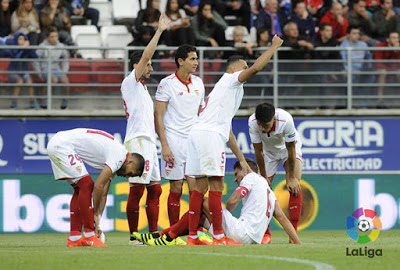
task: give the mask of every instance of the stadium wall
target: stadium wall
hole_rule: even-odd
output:
[[[300,229],[332,230],[337,229],[344,230],[346,225],[346,217],[359,207],[369,208],[377,211],[384,229],[400,228],[400,183],[399,179],[400,167],[396,158],[400,148],[396,141],[400,128],[400,118],[296,118],[295,123],[303,141],[303,170],[302,185],[304,206],[300,225]],[[70,119],[62,120],[20,119],[18,120],[1,120],[0,131],[0,233],[23,232],[67,232],[69,228],[69,211],[68,206],[72,191],[67,184],[54,181],[46,151],[47,142],[56,131],[82,127],[87,127],[105,130],[122,141],[126,124],[124,119]],[[127,231],[127,226],[125,210],[129,187],[123,178],[113,181],[107,202],[106,212],[103,216],[102,226],[105,231]],[[233,119],[233,130],[245,156],[255,158],[248,133],[247,119]],[[273,188],[283,208],[287,210],[288,193],[285,189],[284,180],[285,176],[281,167],[274,181]],[[235,160],[227,147],[227,173],[223,201],[227,200],[235,188],[232,172],[232,167]],[[166,203],[169,191],[169,184],[162,181],[163,193],[160,204],[161,208],[159,225],[161,230],[168,226]],[[142,208],[139,227],[143,231],[147,228],[143,196],[141,203]],[[181,213],[188,209],[188,191],[185,185]],[[98,176],[95,171],[89,169],[94,179]],[[278,225],[274,222],[271,229],[279,229]],[[240,206],[234,214],[239,217]]]

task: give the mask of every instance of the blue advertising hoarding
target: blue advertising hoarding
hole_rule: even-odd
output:
[[[400,148],[396,141],[396,136],[400,131],[400,119],[393,118],[367,119],[358,118],[302,119],[295,119],[295,124],[302,139],[303,147],[303,172],[362,172],[371,171],[380,172],[384,171],[393,173],[400,172],[400,166],[396,158]],[[58,131],[82,127],[101,129],[114,135],[117,139],[122,141],[125,135],[126,119],[99,119],[33,120],[0,120],[0,174],[31,174],[52,173],[50,163],[47,156],[46,146],[50,138]],[[248,132],[247,119],[233,119],[233,131],[237,138],[238,143],[245,156],[254,158],[254,152]],[[227,146],[227,172],[232,172],[232,167],[236,159]],[[158,141],[158,150],[160,155],[161,149]]]

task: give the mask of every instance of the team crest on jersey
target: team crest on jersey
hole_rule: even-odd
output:
[[[74,168],[79,172],[77,173],[82,173],[82,167],[80,166],[78,166]]]
[[[183,96],[183,92],[181,92],[180,91],[179,96]]]
[[[117,168],[120,168],[122,166],[123,162],[121,159],[117,164]]]
[[[148,173],[143,173],[142,176],[143,180],[146,180],[147,174]]]
[[[198,95],[199,95],[199,90],[194,90],[195,94]]]
[[[157,90],[157,92],[162,92],[162,86],[160,85]]]
[[[166,170],[166,175],[169,176],[171,172],[171,170]]]

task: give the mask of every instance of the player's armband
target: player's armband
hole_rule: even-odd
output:
[[[235,191],[243,198],[247,195],[248,191],[248,189],[247,188],[243,186],[239,186]]]

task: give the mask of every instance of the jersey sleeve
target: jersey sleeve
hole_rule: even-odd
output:
[[[239,193],[239,194],[243,199],[251,190],[253,185],[251,180],[250,182],[251,176],[251,174],[249,174],[245,176],[241,182],[238,188],[236,188],[235,192]]]
[[[243,71],[239,71],[232,74],[232,84],[233,86],[237,86],[243,84],[243,83],[239,81],[239,78],[238,78],[240,74]]]
[[[259,131],[259,130],[256,119],[255,118],[251,116],[248,121],[249,131],[249,133],[251,140],[252,143],[261,143],[261,134]]]
[[[295,141],[296,137],[296,130],[292,116],[288,113],[287,122],[286,120],[285,126],[283,130],[285,142],[291,142]]]
[[[162,80],[159,85],[156,92],[155,97],[156,101],[166,102],[170,102],[169,101],[171,97],[171,93],[169,84],[166,82],[169,80]]]
[[[109,152],[109,154],[105,164],[107,166],[111,169],[112,173],[114,174],[121,168],[127,157],[129,153],[125,150],[125,148],[121,145],[122,147],[119,149],[114,149],[114,151]]]
[[[204,107],[205,105],[205,88],[203,83],[201,83],[202,89],[201,88],[202,94],[200,104],[201,107]]]

